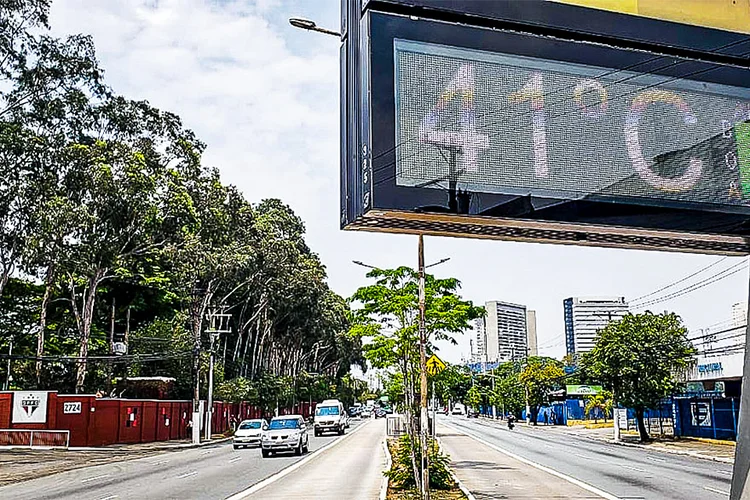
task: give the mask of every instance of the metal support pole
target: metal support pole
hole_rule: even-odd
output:
[[[209,366],[208,383],[208,398],[207,419],[207,423],[205,433],[205,439],[210,440],[212,436],[212,425],[213,403],[213,388],[214,358],[214,344],[215,338],[212,334],[211,340]]]
[[[11,359],[13,348],[14,338],[15,337],[11,336],[9,342],[8,358],[7,362],[6,373],[6,378],[4,386],[4,390],[6,391],[10,390],[11,368]]]
[[[750,500],[750,482],[748,482],[748,475],[750,471],[750,335],[748,335],[748,325],[750,325],[750,316],[747,317],[746,325],[744,364],[740,403],[735,456],[730,495],[730,500]],[[750,306],[747,313],[750,314]]]
[[[530,406],[529,401],[529,395],[528,386],[526,386],[525,389],[525,393],[526,405],[525,410],[526,408],[526,420],[527,424],[530,424],[531,422]]]
[[[421,410],[420,415],[420,439],[422,455],[421,496],[422,500],[429,500],[429,469],[427,437],[429,432],[428,425],[427,394],[426,347],[427,339],[425,324],[425,279],[424,246],[423,236],[420,233],[418,244],[419,300],[419,326],[420,348],[420,388],[421,396],[420,406]]]
[[[433,431],[432,435],[433,441],[436,437],[436,424],[437,426],[436,417],[436,408],[437,400],[435,390],[435,383],[433,379],[432,384],[433,405],[432,403],[433,410],[433,417],[432,421],[433,425]]]

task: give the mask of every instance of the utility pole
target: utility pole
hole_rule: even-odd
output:
[[[6,371],[6,378],[4,386],[4,390],[7,391],[10,389],[11,371],[11,359],[13,348],[14,338],[15,337],[11,336],[9,342],[8,357]]]
[[[428,425],[427,394],[426,346],[425,310],[426,306],[425,301],[425,275],[424,252],[424,243],[423,236],[420,233],[418,243],[418,262],[419,284],[419,327],[420,349],[420,383],[421,397],[420,406],[421,410],[420,415],[420,437],[422,460],[421,499],[425,500],[429,500],[429,468],[427,436],[429,432]]]
[[[116,305],[115,296],[112,299],[109,336],[108,342],[109,346],[109,353],[111,357],[114,353],[114,337],[115,321]],[[106,385],[106,393],[109,394],[112,392],[113,364],[112,358],[108,362],[107,378]]]
[[[221,334],[231,332],[230,323],[231,315],[213,309],[209,313],[209,328],[208,332],[210,340],[209,365],[208,382],[208,394],[205,439],[209,441],[212,437],[213,396],[214,382],[215,346],[216,342]]]
[[[489,362],[487,345],[488,341],[486,327],[486,316],[482,317],[483,324],[483,328],[485,359],[485,373],[487,370],[487,366]],[[492,415],[493,419],[496,419],[496,407],[493,401],[492,408]],[[491,378],[492,390],[494,396],[495,389],[495,378],[493,375]]]

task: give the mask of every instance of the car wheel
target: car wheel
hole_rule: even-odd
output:
[[[262,449],[262,457],[267,458],[269,455],[269,451],[264,449],[263,451]]]
[[[305,444],[303,448],[303,453],[307,454],[309,451],[309,439]]]
[[[314,435],[315,437],[319,437],[320,436],[320,432],[316,429],[314,431]]]
[[[302,455],[302,440],[300,437],[300,440],[297,447],[294,449],[295,455],[299,456]]]
[[[339,427],[338,432],[339,435],[344,435],[345,431],[346,430],[342,427]]]

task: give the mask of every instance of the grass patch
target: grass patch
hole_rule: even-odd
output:
[[[392,459],[391,469],[384,473],[389,479],[387,500],[418,500],[420,495],[414,484],[412,473],[412,468],[409,451],[410,441],[407,435],[399,439],[388,439],[387,443]],[[430,481],[431,485],[430,494],[431,499],[438,500],[466,500],[466,497],[452,478],[448,465],[449,460],[448,456],[440,452],[436,443],[432,443],[430,451]]]

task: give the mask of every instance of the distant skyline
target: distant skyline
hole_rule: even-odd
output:
[[[339,41],[334,37],[295,29],[286,22],[289,17],[308,17],[322,26],[338,29],[340,0],[303,1],[269,0],[54,0],[50,20],[55,35],[84,32],[93,36],[108,85],[132,99],[146,99],[159,108],[174,112],[209,145],[203,161],[219,169],[225,181],[237,185],[252,202],[275,196],[291,206],[307,225],[307,242],[327,267],[331,287],[345,298],[367,282],[365,270],[351,263],[355,259],[377,267],[417,266],[417,240],[416,236],[344,232],[339,229]],[[563,298],[574,296],[624,296],[628,303],[721,259],[717,256],[431,237],[424,238],[427,263],[449,256],[451,260],[430,270],[436,275],[457,277],[462,283],[462,296],[479,304],[494,300],[523,304],[536,312],[539,353],[560,358],[565,352]],[[742,258],[732,257],[678,286],[676,290],[736,264],[740,271],[705,287],[653,306],[654,311],[670,310],[679,314],[692,331],[731,319],[732,304],[748,301],[748,272]],[[440,356],[453,363],[470,356],[470,332],[465,333],[454,347],[442,342]]]

